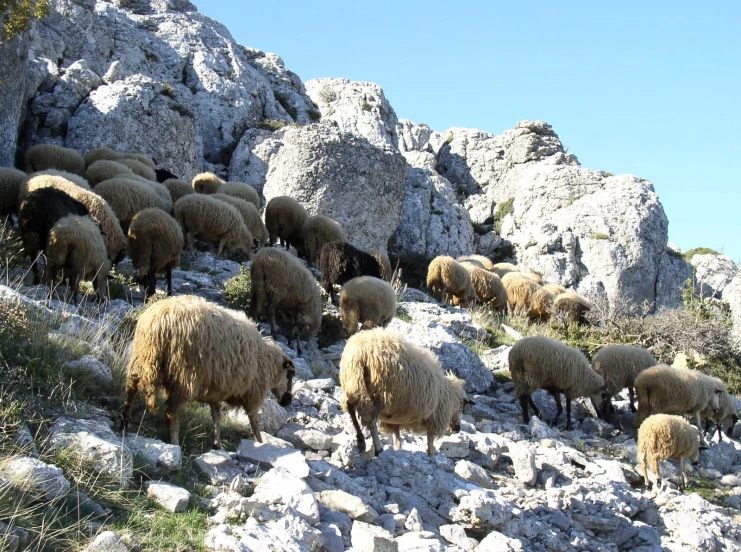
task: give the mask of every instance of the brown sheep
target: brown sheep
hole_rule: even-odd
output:
[[[264,214],[266,227],[269,233],[270,245],[274,244],[280,238],[280,245],[288,249],[292,246],[297,250],[303,250],[304,244],[304,226],[308,218],[308,214],[303,206],[294,199],[288,196],[279,196],[273,198],[267,203]]]
[[[426,285],[433,295],[443,304],[449,304],[454,296],[458,298],[462,306],[467,306],[476,300],[476,293],[471,282],[471,278],[467,270],[450,256],[438,256],[429,264]]]
[[[317,266],[322,248],[325,244],[335,241],[345,241],[345,235],[342,229],[338,223],[329,217],[321,215],[316,215],[308,218],[304,226],[303,234],[304,236],[304,246],[307,260],[311,266]]]

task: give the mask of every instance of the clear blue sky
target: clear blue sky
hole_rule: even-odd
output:
[[[614,3],[588,1],[464,2],[377,0],[373,2],[284,0],[255,3],[242,0],[194,0],[201,12],[225,24],[239,43],[279,54],[304,81],[318,77],[339,77],[379,83],[399,117],[425,123],[440,131],[452,126],[474,127],[498,134],[523,119],[547,120],[584,167],[641,176],[652,180],[670,221],[669,238],[684,250],[699,246],[712,247],[741,262],[741,30],[741,2],[629,1]]]

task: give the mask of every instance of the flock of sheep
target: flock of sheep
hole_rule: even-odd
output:
[[[385,329],[396,313],[396,294],[389,282],[392,272],[388,256],[382,251],[363,251],[348,243],[341,225],[327,216],[309,216],[303,206],[288,195],[271,199],[260,216],[260,195],[246,183],[225,182],[210,172],[197,175],[189,185],[143,154],[123,154],[110,148],[93,149],[84,157],[74,150],[44,143],[27,150],[24,171],[0,167],[0,216],[16,215],[24,250],[33,259],[45,257],[47,279],[62,271],[77,297],[80,281],[91,280],[100,300],[105,300],[109,270],[128,254],[147,296],[156,293],[156,275],[166,274],[168,297],[147,307],[137,324],[127,375],[123,430],[128,426],[135,396],[140,391],[153,414],[160,394],[164,394],[170,441],[178,443],[178,408],[189,399],[210,405],[214,424],[214,448],[220,448],[221,402],[246,410],[256,441],[261,441],[258,412],[270,390],[283,406],[290,404],[294,364],[272,340],[264,340],[251,318],[194,296],[172,296],[172,271],[179,266],[182,251],[197,240],[213,245],[217,257],[227,251],[238,252],[251,262],[251,316],[266,315],[275,339],[277,313],[290,347],[294,339],[301,355],[301,341],[315,336],[322,322],[322,288],[335,304],[335,286],[340,285],[340,313],[348,339],[340,363],[340,383],[344,392],[343,407],[351,417],[361,453],[366,447],[361,421],[369,428],[376,456],[382,448],[377,429],[392,436],[395,449],[401,448],[400,428],[426,434],[428,455],[432,456],[434,438],[458,429],[467,398],[460,379],[444,373],[434,354]],[[557,403],[556,423],[563,411],[559,394],[566,395],[566,428],[571,429],[571,400],[588,396],[600,417],[610,416],[612,397],[627,386],[632,410],[638,397],[638,453],[648,485],[647,463],[660,480],[658,460],[669,458],[679,461],[685,483],[684,458],[696,460],[702,436],[680,416],[693,416],[700,430],[701,419],[714,422],[720,439],[722,425],[730,432],[738,416],[724,382],[698,372],[658,364],[649,351],[627,346],[604,346],[590,363],[579,350],[545,337],[524,337],[509,352],[510,371],[525,423],[529,421],[529,409],[541,415],[531,396],[536,389],[547,389]],[[477,255],[457,258],[437,256],[428,266],[427,287],[442,303],[465,307],[479,303],[496,312],[520,311],[535,319],[557,318],[565,323],[583,323],[590,306],[585,298],[556,284],[543,284],[539,275]],[[287,251],[292,247],[321,273],[321,287],[300,259]],[[39,282],[37,262],[33,262],[34,281]]]

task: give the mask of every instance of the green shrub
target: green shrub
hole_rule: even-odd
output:
[[[301,126],[296,123],[293,123],[288,121],[268,119],[264,119],[255,124],[255,128],[266,130],[273,132],[277,131],[287,126]]]
[[[361,104],[361,109],[365,111],[371,111],[372,107],[371,104],[364,99]]]
[[[514,211],[514,202],[515,198],[512,197],[498,204],[492,218],[493,225],[495,230],[497,234],[501,234],[503,220],[508,214],[512,214]]]
[[[705,247],[698,247],[689,250],[683,253],[683,257],[685,261],[690,262],[695,255],[703,255],[707,254],[716,255],[720,255],[720,253],[713,249]]]
[[[248,267],[241,266],[239,275],[227,280],[224,286],[225,294],[225,299],[230,308],[248,312],[252,295],[251,286],[251,277]]]
[[[3,23],[3,30],[0,36],[0,44],[8,42],[21,33],[28,31],[32,21],[46,16],[49,12],[49,0],[0,0],[0,19]]]
[[[326,348],[336,343],[344,337],[345,337],[345,332],[340,318],[332,314],[325,312],[322,316],[322,321],[321,326],[317,335],[317,340],[319,348]]]
[[[589,235],[590,239],[597,240],[609,240],[609,236],[607,234],[603,233],[592,233]]]
[[[611,177],[614,176],[613,173],[605,171],[601,171],[602,176],[605,178]]]
[[[308,111],[308,115],[311,121],[316,122],[320,120],[321,118],[321,112],[317,109],[311,109]]]

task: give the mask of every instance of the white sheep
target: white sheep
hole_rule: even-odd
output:
[[[385,328],[396,315],[396,295],[394,289],[387,283],[380,279],[368,276],[361,276],[350,280],[343,286],[340,295],[340,314],[348,337],[356,333],[358,324],[361,323],[361,329],[367,329],[379,326]]]
[[[55,169],[69,172],[83,177],[85,173],[85,160],[77,151],[53,144],[38,144],[31,147],[25,154],[25,170],[29,174],[47,169]]]
[[[685,469],[684,460],[689,459],[694,462],[698,462],[699,452],[699,438],[697,429],[679,416],[662,414],[656,414],[648,417],[638,429],[638,457],[642,467],[642,471],[647,489],[651,487],[647,469],[648,463],[657,477],[657,486],[661,487],[662,480],[659,461],[671,458],[679,463],[681,475],[680,487],[683,491],[689,482]]]
[[[601,348],[594,357],[591,364],[593,369],[605,378],[605,387],[601,395],[592,397],[593,406],[602,419],[606,419],[610,412],[612,397],[625,388],[629,389],[630,411],[636,412],[635,406],[634,387],[635,380],[639,373],[657,364],[656,360],[650,352],[642,348],[624,345],[612,345]]]
[[[133,267],[136,269],[139,282],[146,284],[145,298],[156,293],[156,275],[165,271],[167,282],[167,295],[172,297],[172,271],[179,266],[184,240],[181,228],[173,218],[158,208],[149,208],[138,212],[132,219],[128,229],[129,249]]]

